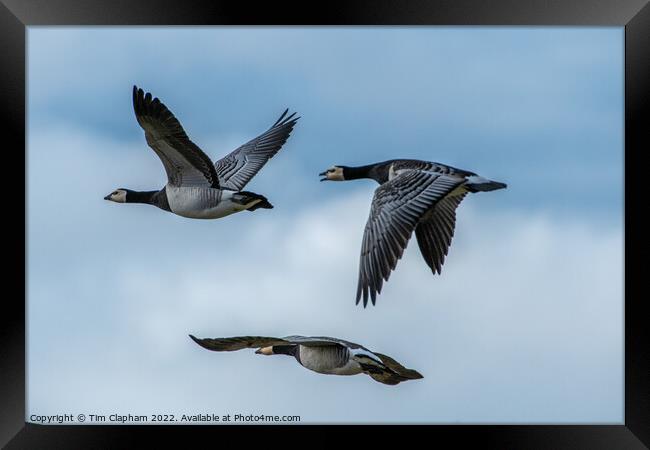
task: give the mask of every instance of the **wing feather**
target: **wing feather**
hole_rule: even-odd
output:
[[[433,210],[431,216],[426,220],[419,223],[415,230],[417,241],[423,258],[434,274],[436,273],[440,274],[443,265],[455,231],[456,209],[464,198],[466,194],[446,197],[437,204]]]
[[[364,348],[357,344],[340,339],[328,337],[310,337],[295,335],[279,338],[275,337],[257,336],[242,336],[222,338],[197,338],[192,335],[188,336],[199,345],[207,349],[215,351],[234,351],[249,348],[258,348],[275,345],[281,345],[294,344],[308,346],[346,346],[353,349]]]
[[[238,148],[215,163],[215,168],[221,184],[224,188],[240,191],[255,176],[268,160],[278,152],[287,140],[299,117],[294,118],[295,113],[287,116],[288,110],[285,110],[278,120],[265,132]]]
[[[180,123],[167,107],[157,98],[152,98],[151,92],[145,94],[143,90],[133,86],[133,105],[137,121],[144,130],[147,143],[151,147],[161,160],[167,174],[169,183],[178,186],[199,186],[219,188],[219,179],[215,168],[209,157],[189,139]]]
[[[379,353],[375,352],[374,354],[378,356],[385,365],[400,376],[405,378],[412,379],[420,379],[424,377],[421,374],[415,370],[406,368],[394,359],[386,355]]]
[[[411,235],[424,215],[437,203],[463,182],[463,178],[453,175],[420,170],[404,170],[397,176],[380,186],[375,192],[368,221],[367,221],[362,241],[356,302],[358,304],[362,297],[365,308],[369,299],[375,305],[376,295],[380,293],[384,282],[388,280],[398,261],[402,256]]]
[[[199,345],[209,350],[216,351],[235,351],[247,348],[259,348],[274,345],[278,345],[289,344],[290,342],[281,338],[257,336],[245,336],[225,338],[197,338],[192,335],[188,336]]]

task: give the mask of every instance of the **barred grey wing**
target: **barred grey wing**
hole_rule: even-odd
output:
[[[258,348],[275,345],[285,345],[291,343],[281,338],[257,336],[245,336],[225,338],[197,338],[192,335],[188,336],[199,345],[209,350],[216,351],[234,351],[249,348]]]
[[[381,292],[383,282],[388,280],[390,274],[403,254],[411,235],[424,214],[438,202],[465,180],[456,176],[417,170],[407,170],[377,188],[372,202],[370,215],[365,228],[360,256],[359,275],[356,303],[363,297],[363,306],[367,306],[369,296],[374,306],[376,299],[376,295]]]
[[[456,209],[467,193],[463,193],[459,195],[448,196],[437,203],[428,220],[419,222],[415,230],[416,238],[423,258],[434,274],[440,273],[454,234],[456,218]]]
[[[299,117],[294,117],[295,113],[286,117],[288,110],[285,110],[278,120],[267,131],[243,145],[215,163],[215,168],[218,174],[221,186],[226,189],[240,191],[255,176],[268,160],[278,152],[287,140]]]
[[[157,98],[152,98],[151,93],[145,93],[134,85],[133,90],[133,105],[137,121],[144,130],[147,143],[151,147],[161,160],[166,171],[169,183],[176,186],[194,186],[219,188],[219,178],[210,158],[195,144],[188,137],[180,123],[167,107]]]

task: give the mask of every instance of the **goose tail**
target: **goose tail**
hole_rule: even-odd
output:
[[[273,205],[269,202],[267,198],[262,195],[247,191],[240,191],[238,197],[238,201],[245,205],[251,205],[246,209],[249,211],[253,211],[260,208],[267,209],[272,209]]]
[[[406,368],[402,365],[392,358],[380,353],[374,352],[375,355],[379,357],[385,366],[384,370],[367,371],[367,372],[374,380],[384,384],[393,385],[410,380],[422,379],[423,377],[420,373],[415,370]]]

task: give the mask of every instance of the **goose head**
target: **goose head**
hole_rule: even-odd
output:
[[[255,354],[269,355],[273,355],[274,354],[273,350],[273,346],[268,346],[266,347],[262,347],[255,351]]]
[[[333,181],[345,181],[344,171],[345,167],[343,166],[332,166],[332,167],[321,173],[318,175],[325,177],[319,181],[324,181],[328,180]]]
[[[127,191],[126,189],[117,189],[103,198],[107,200],[119,203],[126,203]]]

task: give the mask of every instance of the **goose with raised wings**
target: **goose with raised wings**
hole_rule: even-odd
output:
[[[299,118],[292,114],[287,116],[288,110],[265,132],[235,150],[215,163],[195,144],[190,140],[180,123],[167,107],[159,99],[133,86],[133,103],[136,119],[144,130],[146,142],[160,158],[167,175],[167,183],[161,190],[147,191],[136,191],[123,188],[116,189],[104,198],[117,203],[138,203],[149,204],[183,217],[199,219],[216,219],[245,210],[252,211],[261,208],[274,208],[263,195],[242,190],[271,157],[275,155],[285,143]]]

